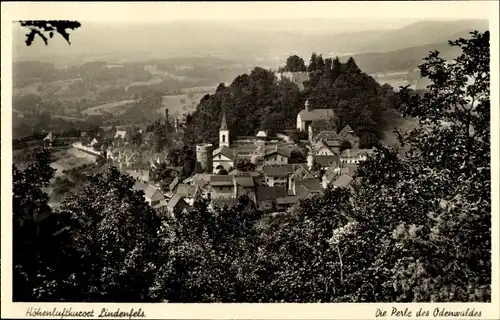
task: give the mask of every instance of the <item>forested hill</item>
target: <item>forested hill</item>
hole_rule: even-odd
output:
[[[195,111],[187,117],[186,143],[191,144],[205,141],[217,144],[222,109],[225,110],[231,135],[254,135],[259,128],[274,131],[295,128],[297,113],[301,111],[307,98],[310,102],[312,108],[331,108],[338,114],[343,122],[350,124],[360,137],[363,146],[371,147],[379,140],[382,130],[381,111],[395,107],[394,89],[386,85],[382,86],[360,69],[352,58],[345,63],[341,63],[338,58],[325,58],[313,52],[308,66],[290,66],[294,63],[303,63],[303,59],[296,56],[290,57],[284,69],[293,71],[297,69],[308,69],[311,78],[305,85],[304,91],[300,91],[296,84],[286,80],[277,81],[274,72],[257,67],[249,74],[240,75],[227,87],[221,84],[214,94],[203,97]]]

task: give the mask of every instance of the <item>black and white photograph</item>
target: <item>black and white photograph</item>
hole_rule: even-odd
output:
[[[10,19],[1,23],[11,27],[12,79],[5,77],[1,87],[8,86],[11,105],[2,105],[2,171],[12,182],[2,193],[2,225],[8,220],[9,234],[2,226],[2,246],[8,237],[9,256],[2,251],[2,292],[9,289],[13,303],[224,303],[299,303],[491,303],[495,297],[492,240],[492,146],[493,108],[490,102],[490,68],[493,42],[491,10],[476,10],[460,16],[436,9],[427,16],[381,15],[350,11],[342,16],[335,15],[334,3],[228,2],[226,19],[216,14],[224,3],[145,3],[144,11],[133,18],[133,2],[126,19],[122,9],[92,18],[92,10],[100,11],[98,3],[80,3],[87,11],[88,20],[61,4],[57,19]],[[481,318],[480,308],[452,308],[447,306],[422,317]],[[4,282],[4,269],[9,268],[10,281]],[[375,7],[391,9],[390,1]]]

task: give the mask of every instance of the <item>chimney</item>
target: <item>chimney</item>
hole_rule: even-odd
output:
[[[304,108],[307,113],[309,110],[309,100],[306,100],[305,103],[305,108]]]

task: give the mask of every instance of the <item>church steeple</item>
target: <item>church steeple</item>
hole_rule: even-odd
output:
[[[228,130],[228,128],[226,118],[225,111],[223,111],[222,119],[221,123],[220,130]]]
[[[229,147],[229,130],[227,124],[225,112],[225,110],[223,110],[223,112],[221,124],[219,132],[219,146],[224,146]]]

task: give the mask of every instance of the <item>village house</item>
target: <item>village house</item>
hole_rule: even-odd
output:
[[[307,159],[308,163],[308,167],[310,171],[311,170],[315,162],[322,170],[326,170],[334,163],[338,163],[336,164],[340,166],[341,160],[339,156],[340,155],[308,155]]]
[[[263,166],[264,181],[266,185],[270,187],[277,186],[282,186],[287,187],[288,177],[293,171],[293,167],[289,166],[277,165],[270,166]]]
[[[211,199],[224,199],[235,198],[235,188],[233,180],[233,176],[223,175],[214,175],[210,177],[210,185],[213,190],[213,194],[211,195]]]
[[[265,156],[264,157],[264,165],[277,165],[288,164],[289,159],[291,154],[291,150],[287,148],[276,148],[276,149],[266,152]]]
[[[277,202],[276,202],[278,198],[285,198],[288,196],[287,192],[286,187],[282,186],[260,186],[256,188],[257,208],[262,211],[267,212],[277,211]]]
[[[190,185],[182,183],[183,184],[178,184],[172,191],[172,196],[174,195],[178,195],[180,196],[191,206],[202,196],[197,185]]]
[[[328,128],[329,130],[336,131],[337,129],[339,118],[336,114],[332,109],[312,109],[311,110],[308,99],[305,103],[305,109],[298,113],[297,118],[297,130],[310,133],[309,127],[313,128],[316,127],[315,131],[316,130],[322,131]]]

